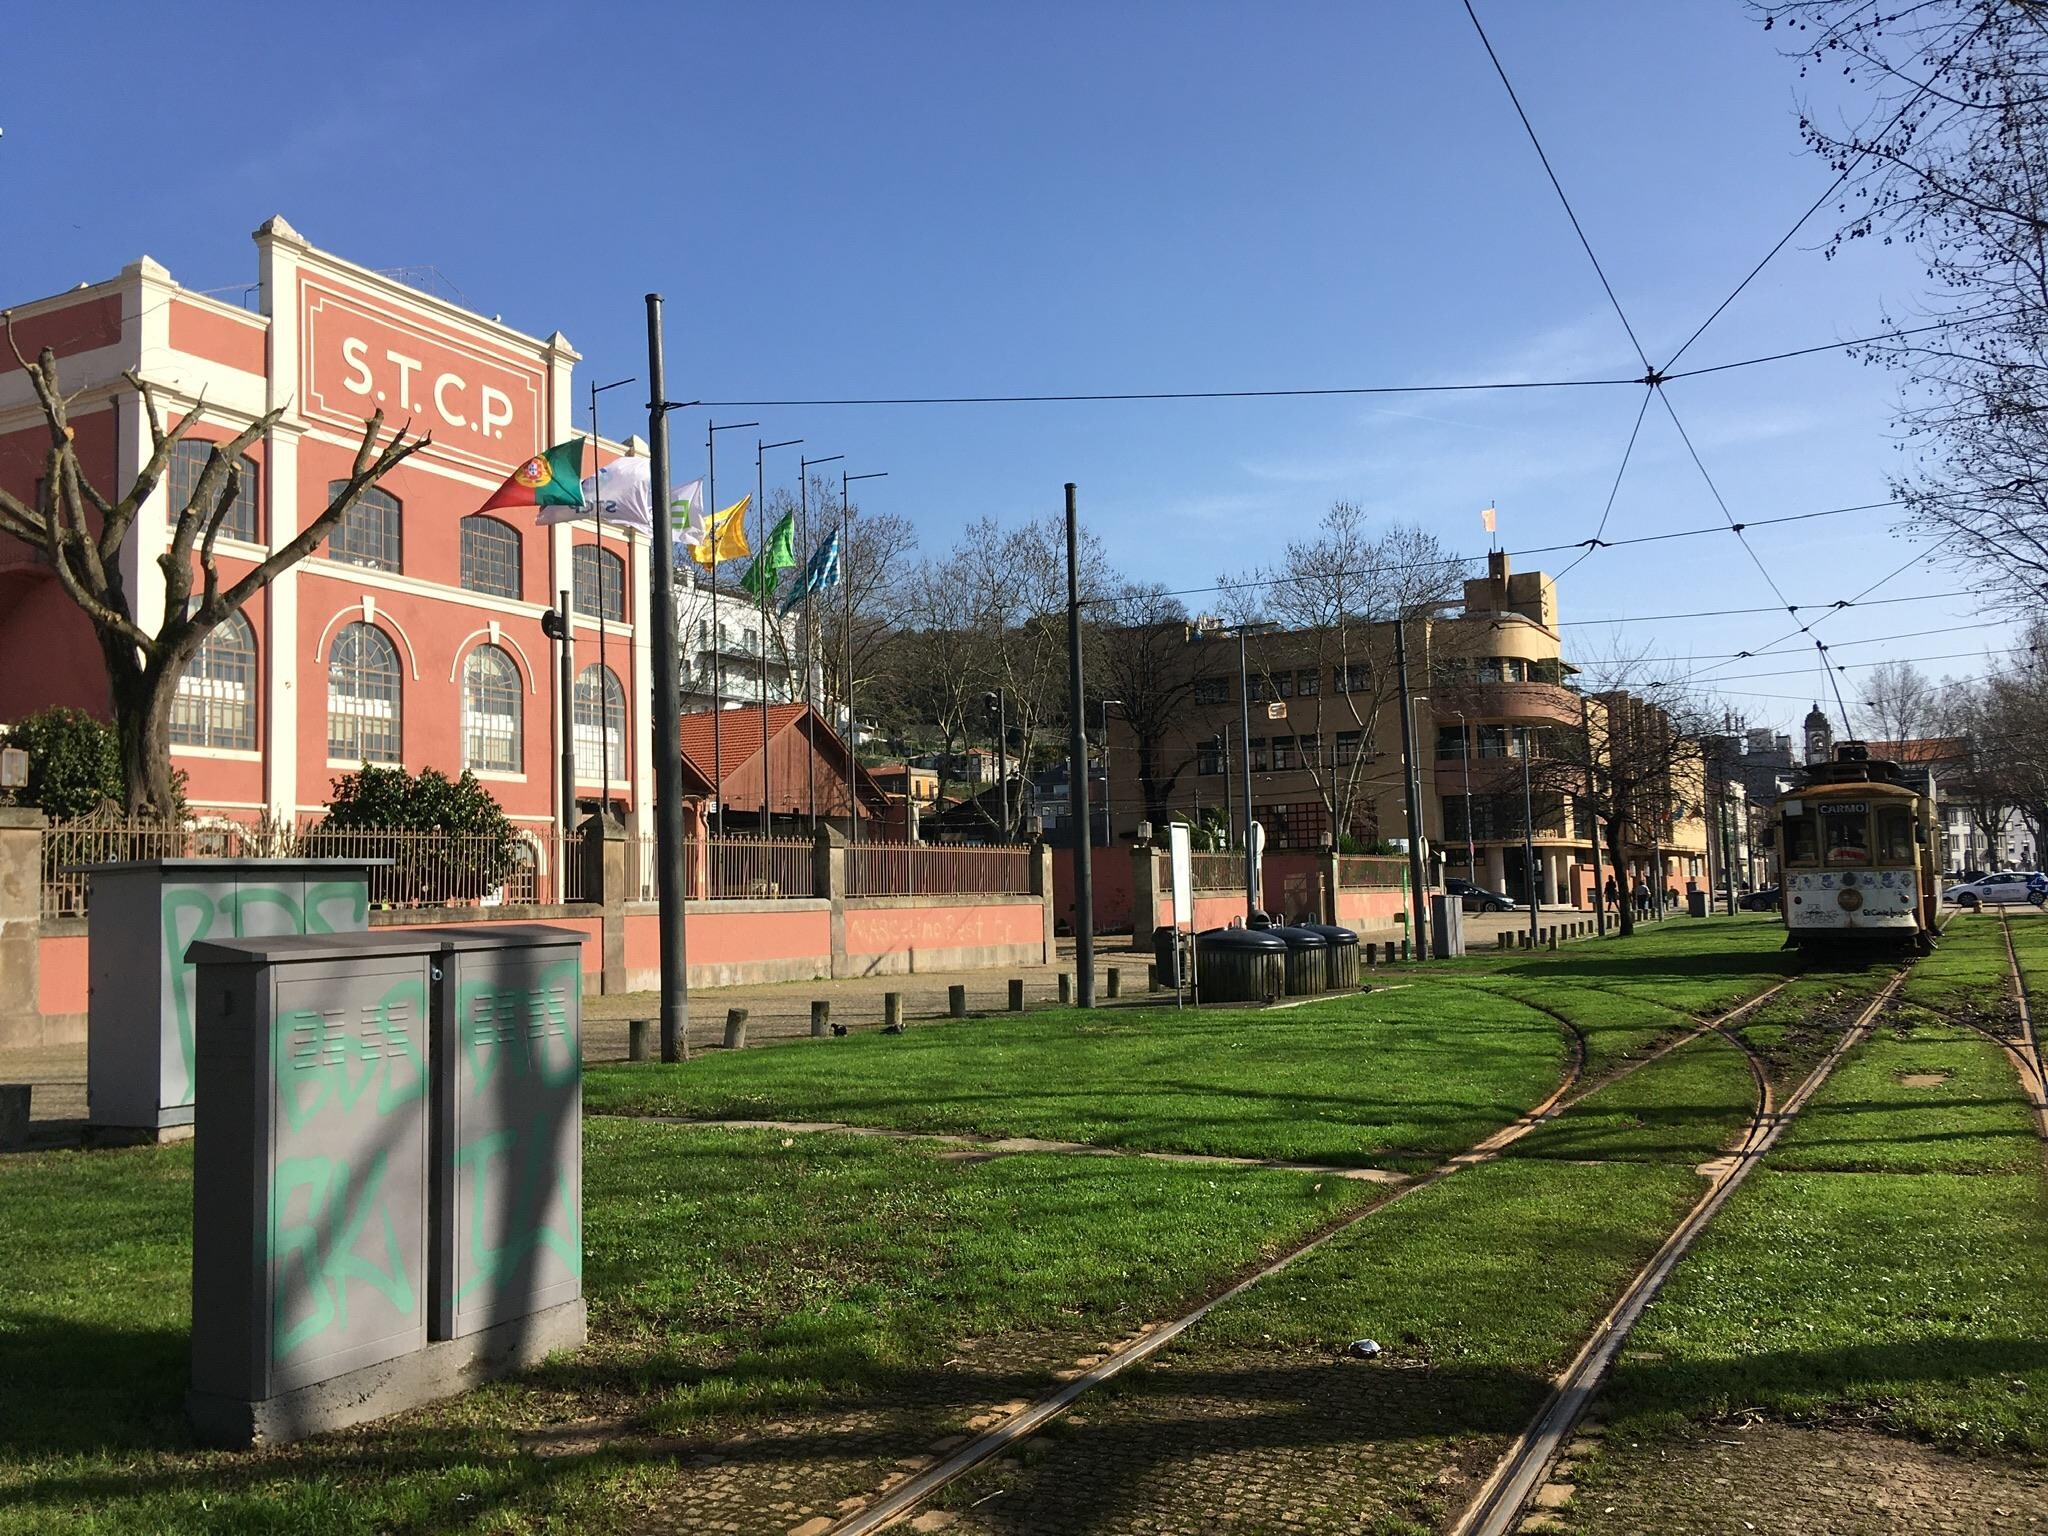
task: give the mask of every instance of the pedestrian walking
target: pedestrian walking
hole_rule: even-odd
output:
[[[1640,917],[1648,918],[1652,905],[1652,895],[1650,887],[1646,879],[1638,875],[1634,889],[1634,897]]]
[[[1614,877],[1610,875],[1606,879],[1604,887],[1604,896],[1607,907],[1611,910],[1616,908],[1618,904],[1618,889]]]

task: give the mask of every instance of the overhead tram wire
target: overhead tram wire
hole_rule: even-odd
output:
[[[1811,217],[1847,183],[1870,152],[1865,148],[1853,156],[1837,177],[1794,222],[1784,234],[1701,323],[1666,363],[1663,372],[1669,376],[1669,370],[1793,238]],[[1994,18],[1996,10],[1987,6],[1984,19],[1949,55],[1928,81],[1922,83],[1870,142],[1881,143],[1954,62]]]
[[[1693,663],[1707,661],[1731,662],[1742,659],[1763,659],[1804,654],[1804,647],[1781,650],[1764,649],[1732,653],[1707,655],[1629,656],[1631,664],[1672,663]],[[1893,643],[1899,641],[1954,633],[1952,625],[1937,628],[1866,637],[1834,642],[1828,648],[1831,653],[1841,649]]]
[[[1571,561],[1553,580],[1560,581],[1599,548],[1617,496],[1647,411],[1650,393],[1646,390],[1632,428],[1595,533],[1586,543],[1584,551]]]
[[[1465,10],[1500,80],[1560,202],[1615,312],[1647,372],[1654,370],[1600,263],[1540,140],[1470,0],[1463,0]]]
[[[1558,621],[1557,627],[1612,625],[1759,615],[1781,612],[1775,605],[1662,614],[1617,616],[1610,618],[1593,618]],[[1952,591],[1891,598],[1869,599],[1862,602],[1846,599],[1830,603],[1813,603],[1798,605],[1801,609],[1888,605],[1971,597],[1977,595],[1968,591]]]

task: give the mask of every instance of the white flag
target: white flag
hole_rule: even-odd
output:
[[[635,528],[651,534],[651,492],[649,459],[629,455],[602,466],[596,474],[581,481],[584,508],[543,508],[538,521],[543,524],[589,515],[600,515],[605,522]]]
[[[706,521],[702,493],[703,483],[701,479],[690,482],[675,489],[670,499],[670,523],[678,560],[686,558],[685,551],[696,549],[708,537],[709,529]]]

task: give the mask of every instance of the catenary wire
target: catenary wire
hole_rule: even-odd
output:
[[[1773,605],[1697,611],[1569,620],[1558,620],[1557,628],[1583,626],[1662,622],[1778,613],[1782,610]],[[1970,591],[1958,590],[1890,598],[1869,599],[1860,604],[1850,599],[1796,605],[1801,612],[1809,609],[1888,605],[1971,597],[1978,595]]]
[[[1560,581],[1601,547],[1601,539],[1604,534],[1642,426],[1648,407],[1650,392],[1646,388],[1595,532],[1582,553],[1573,559],[1554,579]]]

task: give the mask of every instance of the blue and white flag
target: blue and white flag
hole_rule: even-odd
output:
[[[780,609],[780,613],[785,617],[807,597],[824,591],[837,584],[840,578],[840,554],[839,533],[836,528],[813,554],[800,579],[793,584]]]

